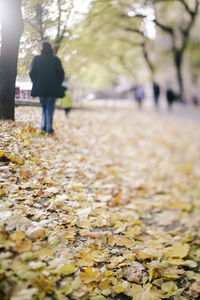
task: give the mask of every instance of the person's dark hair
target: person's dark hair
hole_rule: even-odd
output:
[[[53,54],[53,50],[50,43],[48,42],[42,42],[42,48],[41,53],[44,54],[50,55]]]

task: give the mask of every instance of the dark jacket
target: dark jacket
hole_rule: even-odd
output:
[[[157,97],[160,95],[160,88],[158,84],[157,83],[153,83],[153,88],[154,96]]]
[[[167,88],[166,93],[166,97],[169,104],[170,102],[170,104],[174,102],[175,98],[175,95],[172,89],[171,88]]]
[[[55,56],[51,54],[42,54],[34,57],[32,62],[31,65],[29,75],[33,83],[33,86],[31,92],[31,96],[35,97],[39,96],[40,97],[55,97],[55,98],[59,97],[60,93],[61,83],[63,82],[64,78],[64,71],[62,67],[61,62],[58,57]]]

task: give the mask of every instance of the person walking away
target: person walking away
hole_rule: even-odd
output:
[[[168,105],[168,109],[171,110],[172,108],[172,106],[175,100],[175,95],[171,87],[169,85],[166,90],[166,97]]]
[[[138,106],[140,110],[141,109],[143,100],[144,100],[145,95],[143,86],[141,85],[136,85],[135,90],[135,95],[136,101],[138,102]]]
[[[153,87],[154,101],[156,107],[160,106],[159,105],[159,99],[160,93],[160,89],[159,85],[155,82],[153,82]]]
[[[73,100],[71,95],[70,94],[68,90],[67,90],[65,94],[65,97],[61,99],[60,100],[60,106],[64,109],[66,117],[67,116],[68,116],[70,111],[73,104]]]
[[[64,79],[64,71],[60,60],[58,57],[53,55],[53,50],[50,43],[46,42],[42,42],[42,47],[41,54],[34,57],[31,65],[29,75],[31,79],[33,84],[31,92],[31,97],[39,97],[42,108],[42,116],[41,129],[45,131],[47,134],[51,134],[54,132],[53,127],[53,116],[55,105],[56,98],[60,97],[61,89],[62,89],[61,85]]]

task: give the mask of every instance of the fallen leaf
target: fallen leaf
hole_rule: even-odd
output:
[[[94,268],[89,267],[85,269],[84,272],[80,272],[79,277],[80,275],[80,279],[84,282],[82,283],[89,283],[95,281],[99,281],[100,277],[100,273],[98,269],[94,269]]]
[[[74,273],[76,269],[74,265],[72,264],[67,264],[63,266],[57,270],[57,273],[60,274],[65,275],[69,275]]]
[[[44,239],[47,235],[46,229],[40,226],[36,226],[38,227],[32,227],[28,229],[26,233],[27,237],[28,237],[33,240],[42,239]]]
[[[159,290],[155,287],[154,287],[149,283],[143,287],[139,285],[135,284],[132,284],[132,287],[127,293],[128,296],[132,297],[133,300],[159,300],[165,297],[162,292],[163,291]]]
[[[183,258],[187,256],[190,249],[190,248],[189,244],[183,244],[179,242],[175,243],[170,247],[167,247],[165,252],[165,256],[170,257],[174,257]]]

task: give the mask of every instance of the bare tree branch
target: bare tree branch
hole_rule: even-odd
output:
[[[36,16],[39,28],[39,32],[41,40],[42,41],[44,40],[44,36],[43,23],[43,11],[42,7],[40,3],[37,3],[36,6]]]
[[[168,26],[161,23],[156,19],[153,20],[156,25],[164,31],[168,33],[172,36],[174,35],[174,32],[173,27]]]
[[[146,62],[148,66],[151,71],[152,75],[154,72],[154,67],[151,61],[150,62],[149,54],[147,49],[146,40],[144,40],[142,44],[141,42],[142,49],[143,51],[143,55]]]
[[[125,30],[128,31],[136,33],[143,37],[144,37],[144,33],[140,30],[135,28],[127,27],[126,26]]]

